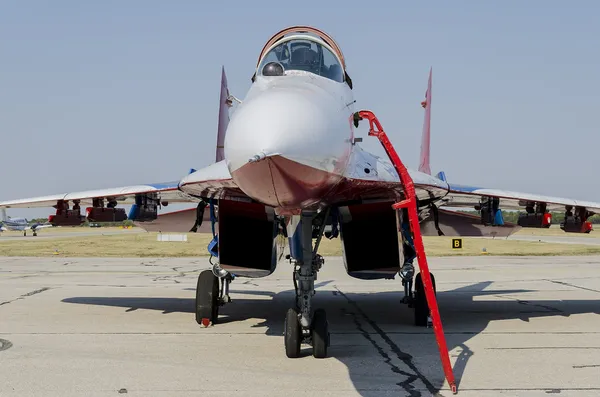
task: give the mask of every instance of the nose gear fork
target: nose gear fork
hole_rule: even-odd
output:
[[[358,122],[363,119],[369,120],[369,136],[374,136],[378,138],[396,170],[399,176],[405,195],[406,199],[393,205],[393,209],[407,209],[410,226],[414,235],[414,242],[417,258],[422,276],[422,280],[425,291],[427,302],[430,309],[434,331],[438,345],[441,360],[446,379],[453,393],[457,394],[457,388],[451,365],[443,328],[428,266],[419,223],[416,202],[416,196],[413,181],[375,115],[372,111],[362,110],[354,114],[354,124],[358,127]]]

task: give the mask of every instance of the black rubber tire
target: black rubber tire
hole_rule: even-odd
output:
[[[414,306],[415,326],[427,326],[427,318],[430,312],[426,297],[421,273],[418,273],[415,279],[415,297]],[[436,289],[436,285],[434,275],[430,273],[435,294],[437,295]]]
[[[312,322],[312,330],[313,356],[316,358],[326,358],[329,344],[329,339],[328,324],[325,310],[321,309],[317,309],[314,314]]]
[[[287,358],[295,358],[299,357],[300,353],[300,347],[302,339],[302,333],[301,326],[299,322],[298,313],[296,309],[291,308],[287,310],[284,326],[284,342],[286,354]]]
[[[195,315],[197,324],[202,324],[202,319],[207,318],[214,324],[216,324],[218,317],[218,311],[219,307],[218,303],[219,291],[219,279],[215,276],[211,270],[204,270],[199,275],[197,284],[195,306]]]

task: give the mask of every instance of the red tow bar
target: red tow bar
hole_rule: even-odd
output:
[[[418,219],[415,190],[413,181],[375,115],[371,111],[363,110],[357,113],[361,119],[367,119],[369,122],[369,136],[374,136],[378,138],[396,170],[399,176],[405,193],[406,199],[393,205],[394,209],[406,208],[408,211],[410,227],[414,235],[414,241],[419,267],[422,274],[422,279],[433,322],[433,327],[439,350],[440,356],[446,379],[453,393],[457,394],[457,388],[453,373],[441,320],[428,266]]]

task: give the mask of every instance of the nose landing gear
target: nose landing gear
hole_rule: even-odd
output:
[[[293,215],[288,228],[288,233],[290,245],[290,260],[294,265],[294,283],[296,294],[296,307],[289,309],[286,314],[284,329],[284,343],[287,357],[292,358],[299,357],[301,344],[312,345],[314,358],[326,358],[330,340],[326,315],[324,309],[318,309],[311,315],[312,296],[315,294],[314,283],[317,278],[317,273],[325,261],[317,252],[325,227],[328,211],[324,211],[320,213],[304,212],[300,215]],[[312,243],[313,231],[316,238],[314,249]]]

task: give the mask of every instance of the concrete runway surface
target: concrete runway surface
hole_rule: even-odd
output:
[[[360,281],[346,276],[341,258],[327,258],[319,277],[314,306],[326,308],[332,334],[329,358],[316,360],[307,348],[304,358],[286,359],[282,336],[285,311],[293,302],[292,267],[282,261],[275,274],[263,279],[236,279],[232,285],[233,303],[221,308],[220,324],[203,330],[195,323],[193,309],[197,272],[208,267],[207,259],[0,258],[0,396],[277,396],[449,396],[432,330],[412,326],[412,311],[400,303],[400,280]],[[535,258],[465,257],[461,258],[430,258],[430,266],[436,277],[439,302],[460,396],[600,396],[600,257],[539,257]]]

